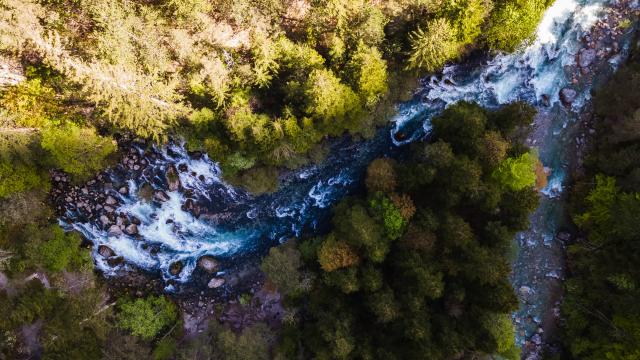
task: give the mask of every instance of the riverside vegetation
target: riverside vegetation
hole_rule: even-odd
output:
[[[586,174],[577,179],[572,195],[572,205],[571,214],[580,231],[579,238],[568,248],[568,264],[569,276],[566,282],[566,298],[562,310],[566,318],[563,341],[569,357],[577,359],[637,359],[640,355],[640,307],[636,300],[640,294],[640,274],[636,265],[640,254],[640,235],[636,222],[640,213],[640,164],[639,160],[640,132],[638,126],[640,119],[640,98],[636,95],[640,89],[640,60],[637,46],[630,60],[595,97],[596,134],[586,162]]]
[[[191,340],[183,340],[181,311],[166,295],[107,295],[104,282],[92,273],[92,261],[78,234],[62,232],[47,196],[50,170],[62,170],[76,183],[87,179],[114,162],[118,155],[117,133],[153,140],[184,139],[189,149],[205,151],[222,165],[226,179],[254,191],[274,191],[278,168],[295,168],[312,161],[321,161],[325,138],[345,135],[370,137],[419,76],[436,70],[477,50],[511,51],[530,38],[549,0],[404,0],[375,2],[348,0],[289,1],[163,0],[154,1],[2,0],[0,4],[0,59],[15,67],[18,81],[0,84],[0,297],[4,315],[0,320],[0,358],[89,359],[244,359],[308,357],[329,358],[445,358],[458,355],[495,354],[517,358],[509,315],[516,302],[507,278],[509,249],[513,233],[526,226],[527,214],[534,207],[538,165],[535,154],[521,145],[520,125],[529,123],[533,112],[524,105],[514,104],[492,113],[468,103],[455,105],[434,122],[433,142],[416,144],[407,154],[418,166],[388,159],[374,160],[367,174],[366,191],[337,205],[333,231],[319,238],[300,240],[272,250],[261,265],[268,278],[286,297],[287,319],[280,333],[258,322],[239,333],[213,320],[210,330]]]

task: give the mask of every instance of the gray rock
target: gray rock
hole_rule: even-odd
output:
[[[107,213],[112,213],[116,210],[114,208],[108,205],[106,205],[105,204],[104,209]]]
[[[105,227],[111,224],[111,222],[109,218],[105,215],[101,215],[99,219],[103,226],[105,226]]]
[[[556,238],[561,241],[564,242],[571,240],[572,236],[569,232],[563,231],[556,233]]]
[[[107,259],[107,262],[109,266],[114,267],[118,266],[124,263],[124,258],[120,256],[116,256],[118,257],[111,257]]]
[[[155,201],[161,202],[165,202],[169,200],[169,197],[167,193],[162,190],[156,190],[154,193],[153,197]]]
[[[108,235],[111,236],[118,236],[122,235],[122,231],[119,226],[115,225],[113,225],[109,228],[108,233]]]
[[[199,258],[197,263],[198,267],[205,271],[209,273],[213,273],[218,271],[219,266],[219,262],[212,256],[208,255],[206,255]]]
[[[105,203],[108,205],[116,205],[118,203],[116,199],[110,195],[106,197]]]
[[[568,88],[563,88],[560,92],[559,97],[560,95],[560,99],[565,106],[568,106],[572,104],[575,99],[577,95],[577,93],[574,89]]]
[[[535,294],[535,292],[531,287],[527,286],[521,286],[518,290],[520,296],[522,300],[528,303],[531,302],[532,299]]]
[[[596,51],[593,49],[585,49],[581,50],[578,56],[578,65],[583,68],[590,66],[592,64],[596,57]]]
[[[171,191],[176,191],[180,188],[181,184],[177,169],[176,169],[175,165],[171,164],[167,170],[165,175],[167,180],[168,188]]]
[[[145,182],[140,188],[138,192],[138,196],[142,199],[146,201],[150,201],[152,200],[154,196],[154,192],[153,188],[149,183]]]
[[[137,225],[135,224],[131,224],[127,226],[126,227],[124,231],[124,232],[129,235],[134,235],[138,233]]]
[[[221,278],[212,278],[208,283],[208,287],[213,289],[216,288],[217,288],[225,284],[225,279]]]
[[[176,261],[178,262],[175,262],[170,265],[169,271],[171,275],[175,276],[179,275],[183,268],[183,263],[180,261]]]
[[[119,193],[124,195],[128,194],[128,187],[125,186],[121,187],[118,191]]]
[[[105,258],[109,258],[113,256],[115,256],[115,252],[109,247],[105,245],[100,245],[98,248],[98,254]]]

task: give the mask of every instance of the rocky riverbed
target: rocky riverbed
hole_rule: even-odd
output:
[[[442,73],[424,80],[413,101],[399,105],[399,113],[393,120],[392,137],[383,128],[374,139],[358,142],[345,138],[333,143],[327,161],[283,175],[281,190],[274,194],[256,197],[223,182],[218,166],[203,154],[189,153],[177,143],[161,148],[135,142],[123,147],[123,156],[119,164],[83,185],[72,185],[63,174],[52,174],[54,182],[52,196],[64,226],[82,233],[93,242],[94,256],[99,269],[116,282],[122,274],[160,274],[162,291],[200,291],[193,299],[185,298],[184,305],[194,319],[202,319],[211,314],[213,294],[223,296],[233,289],[245,288],[239,292],[259,294],[263,287],[255,266],[243,266],[256,260],[260,251],[291,236],[307,232],[317,232],[331,204],[359,186],[366,163],[381,154],[395,151],[390,142],[400,145],[421,139],[429,132],[431,118],[448,105],[463,100],[474,101],[490,108],[513,101],[526,101],[540,109],[528,144],[538,148],[542,161],[550,172],[549,184],[542,192],[541,206],[532,217],[532,228],[518,236],[519,251],[514,263],[513,284],[521,299],[521,309],[514,315],[519,341],[529,359],[538,358],[554,335],[563,279],[564,242],[571,241],[571,233],[563,231],[563,198],[567,175],[579,168],[585,138],[591,130],[586,125],[592,88],[605,80],[625,58],[637,12],[637,1],[558,0],[549,10],[539,27],[536,42],[514,54],[497,56],[473,68],[463,65],[446,67]],[[202,258],[215,260],[218,266],[210,272],[202,263]],[[192,289],[180,286],[186,282],[200,284]],[[234,315],[226,318],[242,322],[245,316]]]
[[[542,161],[553,170],[549,185],[545,190],[539,207],[531,219],[532,223],[529,230],[518,235],[519,254],[514,263],[513,282],[521,302],[520,310],[513,315],[519,330],[518,339],[523,348],[523,357],[528,360],[541,359],[546,354],[552,354],[558,351],[557,344],[561,319],[560,306],[562,299],[563,281],[565,277],[565,248],[573,239],[571,220],[566,218],[565,205],[568,182],[572,175],[581,173],[589,136],[594,134],[592,108],[590,103],[591,91],[606,81],[627,57],[638,13],[637,2],[617,1],[605,9],[606,13],[588,30],[580,34],[581,47],[576,51],[574,62],[565,66],[565,74],[572,82],[560,90],[559,97],[563,105],[541,110],[534,124],[534,130],[528,142],[539,149]]]

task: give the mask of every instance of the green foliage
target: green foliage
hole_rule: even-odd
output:
[[[456,34],[455,30],[446,19],[440,18],[428,22],[426,26],[426,30],[419,28],[410,34],[411,50],[408,60],[407,69],[411,69],[429,72],[434,71],[443,66],[447,61],[452,60],[458,56],[460,46],[456,38]]]
[[[520,46],[533,38],[534,32],[546,9],[551,2],[546,0],[519,0],[511,1],[504,0],[496,2],[496,8],[491,14],[489,20],[489,26],[486,32],[486,40],[490,48],[512,52]]]
[[[587,156],[586,173],[572,188],[572,216],[580,230],[580,237],[568,247],[568,259],[571,271],[565,283],[565,299],[561,310],[565,318],[563,342],[572,357],[589,360],[602,359],[634,359],[640,355],[640,307],[638,303],[640,272],[635,265],[640,257],[640,233],[636,222],[640,214],[640,184],[637,177],[640,167],[638,152],[639,131],[637,125],[637,113],[640,103],[632,94],[640,83],[640,69],[636,53],[628,65],[619,72],[598,92],[594,101],[598,118],[598,130],[593,139],[593,148]]]
[[[353,121],[357,120],[360,105],[358,97],[349,87],[345,85],[329,70],[313,70],[310,75],[304,86],[304,92],[306,100],[306,112],[323,123],[329,129],[337,134],[340,130],[350,128],[348,121]]]
[[[415,144],[402,160],[379,159],[370,164],[367,174],[368,195],[345,199],[334,208],[333,228],[327,236],[302,242],[300,247],[306,267],[316,270],[318,278],[308,296],[294,305],[303,307],[309,317],[300,326],[298,332],[287,332],[283,341],[290,357],[298,351],[315,358],[429,358],[478,357],[496,355],[513,359],[519,356],[510,315],[518,304],[509,280],[511,243],[516,232],[526,228],[527,220],[537,201],[537,194],[531,186],[518,191],[496,185],[493,174],[509,147],[520,147],[511,135],[519,121],[503,122],[504,113],[487,112],[476,105],[460,103],[451,107],[438,119],[434,119],[433,144]],[[498,144],[484,153],[477,150],[486,146],[487,139]]]
[[[402,235],[407,223],[400,211],[389,198],[385,197],[382,193],[377,193],[375,197],[370,202],[370,206],[375,213],[379,214],[382,218],[387,237],[392,240],[396,240]]]
[[[357,92],[368,106],[374,105],[382,95],[386,93],[388,88],[387,81],[387,65],[380,52],[374,47],[367,47],[361,44],[347,65],[347,71],[351,80],[350,84]]]
[[[55,225],[42,229],[35,230],[33,236],[26,247],[26,254],[31,263],[41,264],[48,270],[54,272],[58,272],[66,269],[71,270],[79,270],[90,265],[92,263],[89,252],[80,248],[81,241],[80,234],[73,232],[65,233],[63,229]],[[38,240],[38,236],[45,237]]]
[[[61,127],[51,127],[43,130],[42,137],[41,146],[50,153],[56,166],[73,175],[81,179],[92,175],[107,166],[108,160],[108,156],[116,150],[113,140],[97,135],[94,129],[90,128],[81,128],[71,124]]]
[[[30,223],[13,234],[13,246],[16,250],[16,256],[11,260],[10,269],[15,272],[20,272],[26,270],[45,269],[52,272],[59,272],[64,270],[73,271],[78,271],[87,270],[91,268],[92,261],[89,252],[80,248],[81,240],[80,235],[74,232],[66,233],[57,225],[39,225]]]
[[[256,195],[275,192],[278,188],[279,183],[277,170],[272,167],[254,167],[242,173],[240,177],[240,184],[246,189]]]
[[[534,186],[536,182],[536,176],[535,169],[537,161],[537,156],[533,153],[529,152],[521,155],[516,158],[508,158],[501,162],[493,174],[493,176],[500,185],[515,191],[521,190],[525,188]]]
[[[53,124],[57,123],[62,115],[60,105],[53,88],[43,83],[42,79],[38,78],[33,78],[11,87],[0,94],[0,108],[9,116],[14,118],[14,125],[18,127],[43,128]]]
[[[11,164],[11,163],[0,160],[0,198],[5,198],[12,194],[28,190],[40,188],[47,188],[48,184],[42,177],[37,169],[20,163]]]
[[[194,18],[199,13],[205,13],[211,10],[211,5],[208,1],[202,0],[167,0],[165,5],[171,14],[176,17],[185,20]]]
[[[184,348],[180,350],[177,359],[184,360],[203,360],[207,359],[222,360],[269,359],[269,347],[273,340],[273,331],[261,322],[244,328],[242,333],[238,334],[214,321],[209,324],[209,328],[203,333],[189,342]]]
[[[92,316],[100,304],[101,296],[92,289],[87,289],[74,296],[54,289],[47,289],[36,279],[27,283],[18,294],[8,297],[0,295],[0,304],[8,316],[0,318],[0,330],[17,332],[22,325],[31,324],[38,320],[42,320],[42,327],[38,334],[36,339],[42,347],[42,359],[100,359],[102,355],[101,348],[105,340],[103,334],[109,327],[103,316]],[[17,352],[10,353],[8,358],[12,358]]]
[[[299,268],[302,266],[301,255],[292,241],[280,246],[271,248],[268,255],[263,259],[260,268],[266,275],[269,280],[275,284],[283,295],[290,295],[302,290],[301,275]]]
[[[156,297],[152,296],[144,299],[140,298],[135,300],[124,301],[119,304],[118,325],[122,328],[128,330],[134,335],[150,341],[155,337],[164,329],[176,322],[178,314],[175,305],[164,297]]]
[[[462,1],[450,0],[445,2],[445,13],[449,19],[453,19],[456,30],[458,41],[463,45],[472,44],[481,33],[483,24],[492,6],[492,2],[483,0],[464,0]]]
[[[173,355],[176,353],[177,347],[176,341],[169,337],[167,337],[160,340],[153,351],[152,356],[154,360],[167,360],[172,359]]]

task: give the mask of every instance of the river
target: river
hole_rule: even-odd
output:
[[[280,191],[257,197],[223,182],[219,166],[205,155],[197,158],[191,157],[179,143],[155,149],[153,157],[145,156],[149,164],[143,169],[134,171],[122,165],[108,172],[109,181],[118,185],[110,193],[117,201],[116,212],[134,216],[140,221],[136,236],[111,233],[95,219],[82,218],[70,210],[61,223],[68,229],[78,230],[94,243],[94,256],[98,268],[108,276],[133,267],[160,273],[167,283],[166,291],[174,291],[183,283],[188,282],[199,257],[210,254],[222,260],[222,272],[230,270],[234,260],[251,253],[256,253],[296,235],[315,233],[325,224],[332,204],[360,187],[367,164],[376,157],[391,154],[405,144],[426,138],[430,129],[430,119],[451,104],[463,100],[476,102],[491,109],[512,101],[525,101],[540,109],[528,144],[538,149],[542,162],[550,171],[549,184],[541,192],[541,204],[532,217],[531,228],[517,236],[517,254],[514,259],[512,281],[521,298],[521,307],[513,316],[518,330],[517,341],[536,357],[546,328],[543,324],[555,312],[559,283],[563,276],[563,244],[555,237],[563,218],[562,201],[563,187],[572,158],[574,136],[580,112],[589,105],[591,87],[595,81],[575,80],[576,56],[584,46],[584,36],[598,20],[608,19],[608,11],[620,3],[601,0],[557,0],[547,11],[537,29],[535,41],[513,54],[499,54],[479,64],[448,66],[439,74],[423,79],[412,100],[398,105],[397,113],[388,128],[380,129],[373,139],[355,141],[345,138],[333,142],[328,157],[320,164],[310,165],[282,175]],[[600,62],[612,70],[601,72],[608,76],[625,57],[629,39],[628,35],[617,53],[603,58]],[[138,189],[148,186],[166,191],[167,199],[161,203],[141,201]],[[164,175],[170,166],[177,166],[181,190],[168,191]],[[97,252],[100,245],[106,245],[125,261],[115,267]],[[189,199],[208,211],[204,216],[195,217],[182,206]],[[569,86],[576,92],[570,104],[561,105],[560,91]],[[169,270],[174,263],[182,264],[182,270],[176,275]],[[398,132],[404,134],[403,141],[396,141]],[[138,151],[141,158],[144,151],[141,147]]]

